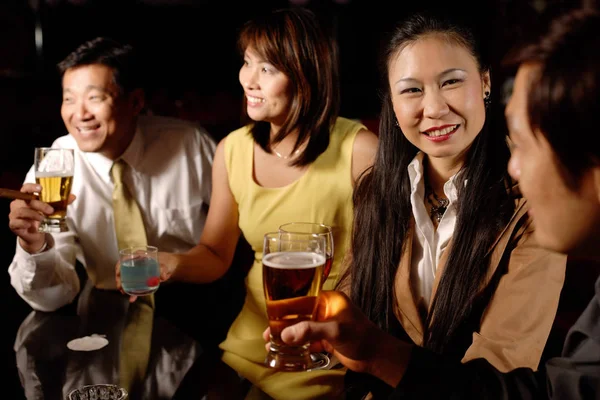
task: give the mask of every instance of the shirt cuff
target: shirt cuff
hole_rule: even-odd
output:
[[[27,258],[32,257],[36,259],[41,259],[45,257],[43,256],[49,252],[47,251],[54,247],[54,240],[51,234],[45,233],[45,240],[44,244],[38,251],[34,253],[30,253],[24,250],[20,244],[20,241],[17,237],[16,255],[20,257]]]
[[[35,255],[44,252],[48,246],[48,244],[47,240],[44,240],[44,242],[41,248],[37,251],[33,253],[31,253],[29,254]]]

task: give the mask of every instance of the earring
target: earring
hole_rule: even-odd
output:
[[[486,91],[485,94],[483,101],[484,99],[484,105],[486,109],[490,107],[491,103],[490,91]]]
[[[397,119],[395,119],[394,124],[395,126],[399,128],[399,124]]]

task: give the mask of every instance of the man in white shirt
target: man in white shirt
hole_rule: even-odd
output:
[[[72,192],[75,198],[67,209],[68,232],[50,234],[37,232],[40,221],[52,212],[52,207],[40,201],[13,200],[10,207],[9,227],[18,236],[15,256],[9,268],[12,287],[35,310],[54,311],[74,301],[81,288],[75,265],[77,260],[84,266],[90,281],[97,289],[115,289],[115,267],[118,260],[118,250],[112,205],[113,182],[109,171],[116,160],[123,160],[127,165],[122,180],[139,206],[144,222],[148,244],[157,246],[159,251],[184,252],[198,243],[205,221],[211,190],[211,166],[216,145],[204,129],[185,121],[167,118],[139,116],[144,104],[144,95],[139,78],[140,74],[132,48],[105,38],[97,38],[82,45],[58,65],[62,76],[63,97],[61,114],[69,134],[55,140],[52,146],[75,149],[75,163]],[[35,184],[33,168],[28,172],[21,192],[38,193],[41,188]]]

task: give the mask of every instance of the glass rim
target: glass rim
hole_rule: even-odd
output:
[[[36,150],[57,150],[74,152],[76,150],[72,148],[55,147],[39,146],[34,148]]]
[[[294,222],[290,222],[283,224],[280,225],[278,229],[284,231],[288,233],[315,233],[313,232],[298,232],[285,230],[284,226],[299,225],[314,225],[319,227],[324,228],[328,231],[327,232],[317,233],[315,234],[324,234],[332,232],[333,230],[332,226],[323,223],[311,222],[296,221]]]
[[[304,242],[312,240],[321,240],[321,237],[323,234],[307,232],[298,232],[275,231],[271,232],[264,233],[263,239],[268,237],[274,239],[281,239],[279,236],[283,234],[288,235],[295,235],[302,234],[309,235],[312,237],[309,239],[302,239],[284,238],[283,240],[294,242]]]
[[[33,167],[36,178],[49,177],[73,177],[75,170],[75,149],[71,148],[55,147],[35,147],[34,150],[34,167]],[[45,160],[51,160],[48,162]],[[49,163],[51,166],[49,169]]]
[[[121,249],[119,249],[119,254],[122,255],[130,255],[134,248],[135,249],[137,250],[144,249],[149,252],[158,252],[158,248],[156,246],[144,245],[132,245],[134,246],[129,246],[125,248]]]

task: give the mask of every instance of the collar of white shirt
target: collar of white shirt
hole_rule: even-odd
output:
[[[131,142],[121,157],[129,165],[134,169],[142,162],[144,155],[144,139],[139,124],[134,134],[134,136]],[[85,152],[84,155],[89,160],[92,167],[105,181],[110,181],[110,171],[114,162],[114,161],[97,152]]]
[[[418,193],[422,199],[424,197],[424,183],[423,174],[424,176],[423,166],[424,152],[418,152],[409,165],[408,168],[409,177],[411,185],[411,194]],[[457,199],[458,193],[456,183],[458,173],[451,177],[444,185],[444,193],[452,205]]]

